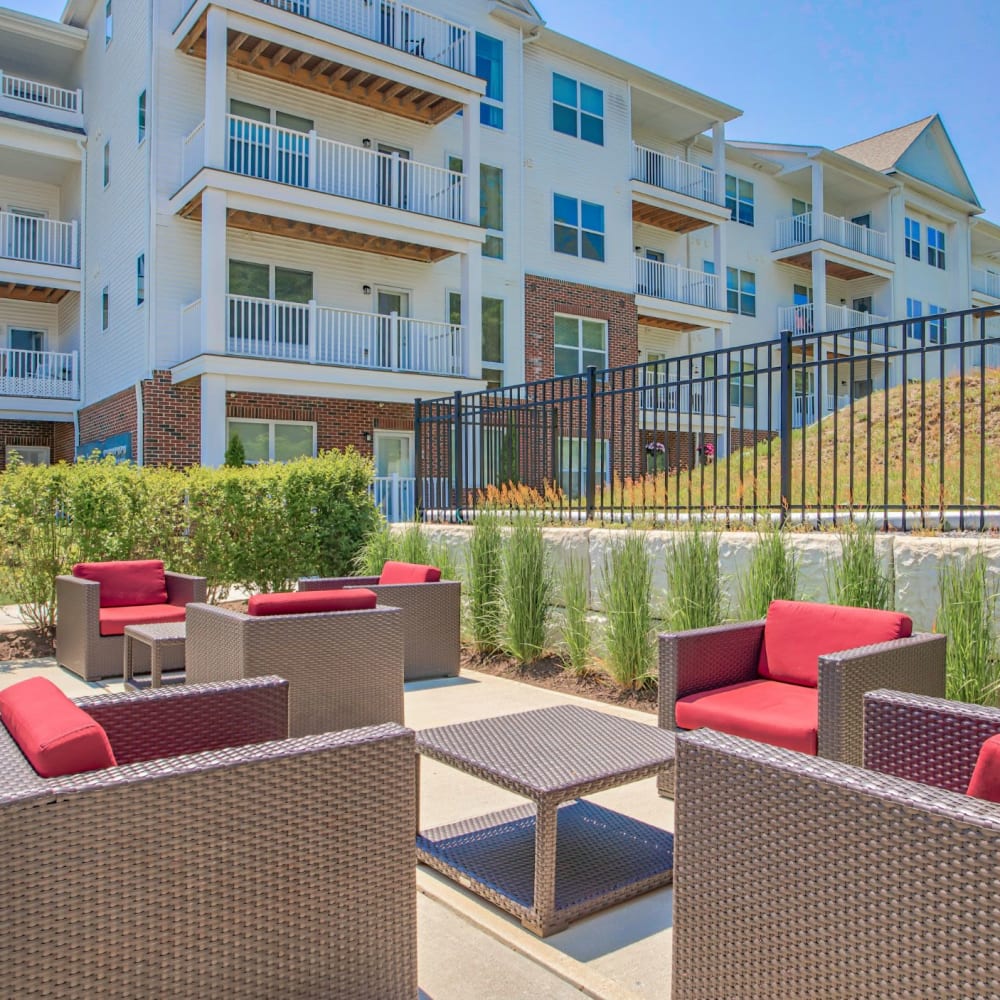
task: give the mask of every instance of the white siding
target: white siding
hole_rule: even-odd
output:
[[[0,210],[20,209],[35,212],[41,212],[53,220],[64,220],[60,210],[60,189],[57,185],[46,184],[16,176],[0,175]]]
[[[6,348],[10,346],[9,332],[12,328],[45,332],[45,350],[63,350],[60,339],[59,311],[58,306],[3,298],[0,302],[0,347]]]

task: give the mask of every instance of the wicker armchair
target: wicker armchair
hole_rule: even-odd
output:
[[[20,998],[57,996],[65,1000],[112,997],[204,998],[318,996],[347,1000],[369,997],[413,1000],[416,995],[416,897],[413,854],[415,757],[412,733],[394,725],[286,740],[288,685],[276,677],[204,686],[175,686],[147,692],[86,697],[76,702],[106,728],[120,765],[54,780],[39,778],[0,725],[0,827],[4,839],[5,941],[0,953],[0,980]]]
[[[402,612],[396,608],[378,606],[371,610],[256,616],[204,604],[192,604],[187,608],[185,660],[188,684],[278,674],[291,682],[289,735],[298,736],[393,722],[403,724],[403,637]]]
[[[860,765],[862,756],[863,693],[883,687],[935,696],[944,695],[946,636],[918,633],[909,637],[823,655],[818,658],[817,755]],[[682,697],[757,679],[765,623],[761,621],[659,635],[659,726],[669,730],[680,730],[676,722],[676,703]],[[673,795],[673,773],[661,775],[658,786],[661,796]]]
[[[122,634],[105,636],[101,635],[99,622],[100,604],[100,583],[67,575],[56,576],[57,613],[56,656],[59,664],[89,681],[123,675],[123,638]],[[170,572],[166,572],[167,604],[182,608],[189,603],[206,600],[206,578]],[[170,666],[181,667],[179,662]]]
[[[1000,995],[1000,964],[996,959],[996,929],[1000,916],[996,887],[1000,879],[1000,805],[963,796],[982,741],[1000,732],[1000,711],[920,696],[880,691],[865,695],[865,768],[829,761],[706,730],[678,737],[673,922],[673,997],[677,1000],[742,997],[776,1000],[871,997],[992,997]]]
[[[379,577],[320,578],[311,577],[298,580],[298,590],[325,590],[352,587],[362,587],[376,592],[380,603],[402,609],[404,634],[404,677],[406,681],[458,676],[460,668],[461,583],[457,581],[403,584],[379,584]]]

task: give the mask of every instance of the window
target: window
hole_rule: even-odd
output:
[[[9,468],[15,454],[23,465],[50,465],[50,449],[46,446],[7,445],[5,449],[5,467]]]
[[[488,388],[499,388],[503,383],[504,339],[504,300],[484,297],[482,301],[482,358],[483,362],[482,377],[487,383]]]
[[[251,464],[270,461],[281,462],[316,455],[316,423],[282,421],[256,421],[227,419],[227,441],[235,434],[243,444],[246,463]]]
[[[481,256],[494,259],[503,259],[504,254],[503,223],[503,172],[502,168],[480,163],[480,225],[487,230],[486,237]],[[463,169],[463,162],[460,157],[450,156],[447,161],[449,170],[461,173]]]
[[[480,119],[482,124],[493,128],[502,129],[504,124],[503,115],[503,45],[502,41],[477,31],[476,38],[476,75],[487,82],[486,91],[480,103]]]
[[[588,366],[595,366],[599,371],[607,368],[607,325],[606,321],[557,314],[554,319],[554,371],[557,376],[578,374],[584,372]]]
[[[141,144],[144,140],[146,136],[146,107],[147,95],[145,90],[139,94],[137,104],[137,143]]]
[[[599,145],[604,145],[604,95],[602,90],[588,85],[557,73],[553,73],[553,129],[557,132],[571,136]]]
[[[110,323],[110,290],[108,284],[102,289],[101,298],[101,327],[102,331],[108,331]]]
[[[605,260],[604,211],[603,206],[561,195],[554,194],[554,248],[556,252],[598,261]]]
[[[112,0],[106,0],[105,7],[105,42],[106,46],[110,44],[113,36]]]
[[[921,231],[920,223],[913,219],[907,217],[904,224],[905,232],[905,257],[919,261],[921,258]]]
[[[730,360],[730,376],[729,380],[730,402],[730,407],[754,407],[756,402],[756,377],[754,373],[754,364],[747,362],[742,363],[736,360]]]
[[[104,144],[103,151],[103,184],[104,188],[107,188],[110,182],[110,140]]]
[[[559,486],[569,497],[579,497],[585,495],[588,478],[586,438],[559,438]],[[607,484],[611,482],[610,442],[606,439],[597,439],[594,443],[595,465],[595,482]]]
[[[940,269],[945,269],[945,233],[933,227],[927,226],[927,261],[929,265],[934,266]]]
[[[742,224],[752,226],[754,225],[754,183],[727,174],[725,179],[726,187],[726,208],[730,211],[732,220],[737,221]]]
[[[935,317],[926,322],[925,328],[928,342],[934,344],[943,344],[946,340],[946,320],[937,317],[946,312],[946,307],[930,304],[928,306],[928,313],[930,317]]]
[[[796,217],[811,213],[813,208],[812,203],[796,198],[792,198],[792,215]]]
[[[921,316],[923,312],[923,308],[921,300],[907,297],[906,302],[906,315],[908,319],[916,318]],[[912,339],[923,340],[923,324],[913,323],[905,324],[906,335]]]
[[[755,273],[735,268],[727,267],[727,311],[747,316],[756,316],[756,294]]]
[[[138,307],[143,304],[146,296],[145,289],[145,254],[139,254],[136,261],[136,302]]]

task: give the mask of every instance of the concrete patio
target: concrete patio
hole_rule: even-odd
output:
[[[672,890],[661,889],[587,918],[543,940],[522,928],[519,922],[436,873],[418,868],[419,978],[422,1000],[528,1000],[568,998],[581,995],[616,1000],[663,999],[670,993]],[[407,683],[405,699],[406,724],[418,729],[560,704],[577,703],[652,725],[654,716],[617,708],[470,671],[455,679]],[[432,761],[423,761],[421,779],[421,826],[437,826],[518,804],[522,801],[503,790]],[[673,803],[658,797],[653,778],[594,795],[594,801],[664,829],[673,829]],[[71,696],[123,689],[120,681],[88,683],[46,659],[0,663],[0,688],[33,675],[46,676]]]

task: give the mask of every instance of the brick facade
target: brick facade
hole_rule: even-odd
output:
[[[174,384],[168,371],[155,371],[152,379],[143,382],[143,460],[146,465],[182,468],[199,464],[201,460],[201,380],[197,378]]]
[[[135,389],[131,387],[79,410],[79,440],[83,446],[118,434],[129,433],[133,434],[133,444],[135,448],[138,421]]]
[[[10,446],[29,446],[50,448],[50,462],[72,461],[74,457],[74,440],[73,425],[69,423],[57,423],[46,421],[18,420],[0,420],[0,471],[6,467],[6,448]]]

